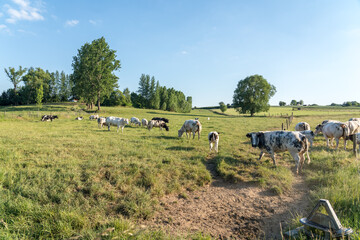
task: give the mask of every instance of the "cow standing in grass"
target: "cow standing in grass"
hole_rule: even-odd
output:
[[[310,158],[308,152],[308,141],[306,136],[297,131],[266,131],[262,132],[256,132],[248,133],[246,136],[251,139],[252,147],[258,147],[261,151],[259,158],[260,161],[263,156],[265,150],[270,154],[274,164],[276,167],[275,153],[287,151],[291,154],[295,161],[296,165],[296,172],[297,174],[301,171],[305,158],[304,154],[306,153],[308,157],[308,163],[310,163]]]
[[[218,152],[219,137],[219,133],[215,131],[213,131],[209,133],[208,136],[210,151],[214,148],[215,151]]]
[[[310,130],[310,125],[306,122],[298,122],[300,123],[296,124],[295,129],[295,131],[301,131]]]
[[[178,137],[180,137],[184,134],[182,133],[186,133],[187,138],[190,137],[191,137],[191,133],[193,133],[193,140],[195,137],[195,133],[198,132],[198,139],[200,139],[201,129],[202,131],[202,126],[200,122],[201,121],[195,120],[186,120],[180,130],[178,130]],[[188,134],[189,132],[189,136]]]
[[[121,128],[122,133],[124,128],[124,126],[129,124],[129,119],[116,117],[111,116],[106,118],[106,123],[108,127],[108,131],[110,131],[110,127],[111,125],[113,126],[117,126],[117,131],[118,133],[120,126]]]

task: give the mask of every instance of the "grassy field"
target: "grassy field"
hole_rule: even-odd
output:
[[[268,188],[279,194],[290,190],[294,179],[294,162],[288,153],[278,154],[278,168],[274,168],[268,155],[261,162],[257,161],[259,150],[252,148],[245,134],[252,131],[269,130],[278,130],[284,120],[277,117],[237,117],[220,115],[208,110],[195,110],[188,114],[184,114],[152,110],[117,107],[104,107],[100,115],[108,116],[133,117],[150,119],[158,115],[170,119],[170,131],[148,130],[142,127],[126,126],[123,133],[117,133],[116,128],[106,129],[99,129],[96,122],[88,120],[88,113],[81,110],[82,106],[58,104],[45,106],[39,111],[33,106],[6,107],[0,109],[0,190],[0,239],[95,239],[111,239],[115,237],[122,239],[170,239],[172,237],[157,231],[142,231],[136,224],[137,219],[146,219],[156,211],[159,197],[172,193],[180,194],[198,189],[211,182],[211,176],[207,168],[207,163],[215,163],[216,170],[223,178],[233,182],[240,181],[253,181],[258,183],[260,187]],[[360,184],[359,165],[352,155],[351,151],[326,149],[324,139],[318,135],[311,152],[312,164],[304,166],[303,173],[312,189],[312,196],[315,202],[319,197],[329,199],[337,211],[339,217],[344,226],[350,226],[357,232],[360,228],[359,188]],[[303,115],[304,110],[294,112],[294,122],[307,121],[312,127],[326,119],[326,112],[331,112],[329,118],[344,121],[351,117],[359,117],[359,111],[339,111],[313,108]],[[202,139],[189,140],[177,137],[177,133],[184,121],[199,117],[203,127]],[[212,130],[220,131],[220,141],[219,154],[209,153],[207,135]],[[39,122],[41,115],[49,113],[56,114],[60,117],[52,122]],[[271,108],[271,113],[287,113],[289,108]],[[187,239],[208,239],[206,235],[199,234],[195,236],[186,236]],[[75,121],[75,116],[85,116],[84,121]]]

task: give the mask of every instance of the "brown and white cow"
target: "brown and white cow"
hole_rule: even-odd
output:
[[[287,151],[291,154],[295,161],[296,165],[296,172],[297,174],[301,171],[305,158],[304,154],[306,153],[308,157],[308,163],[310,163],[310,158],[308,152],[308,141],[305,135],[297,131],[266,131],[262,132],[256,132],[248,133],[246,136],[251,139],[252,147],[258,147],[261,151],[259,158],[260,161],[263,156],[265,150],[270,154],[274,164],[276,167],[275,153]]]

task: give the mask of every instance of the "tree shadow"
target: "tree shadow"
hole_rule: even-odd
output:
[[[172,136],[141,136],[141,137],[146,139],[150,138],[165,139],[178,139],[178,137]]]

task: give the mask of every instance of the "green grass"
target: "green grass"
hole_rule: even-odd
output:
[[[235,117],[216,114],[211,111],[198,109],[186,114],[121,107],[104,107],[100,115],[105,116],[137,117],[150,119],[155,116],[162,116],[170,119],[170,131],[148,130],[142,127],[126,126],[123,133],[117,133],[115,128],[108,129],[99,129],[96,122],[88,120],[88,114],[82,110],[83,106],[75,104],[46,105],[38,112],[36,106],[25,106],[0,108],[0,239],[65,239],[73,237],[81,239],[110,238],[131,239],[173,239],[162,232],[141,229],[136,224],[136,220],[150,218],[157,210],[159,197],[176,192],[180,197],[187,198],[186,190],[193,191],[211,182],[211,175],[207,167],[209,163],[213,163],[218,174],[230,182],[246,181],[257,182],[259,187],[268,188],[280,195],[291,190],[294,179],[294,162],[291,156],[287,153],[277,155],[278,168],[274,168],[270,157],[266,154],[261,161],[257,161],[259,150],[252,148],[245,134],[252,131],[280,129],[283,119],[262,117]],[[350,151],[326,149],[323,137],[317,136],[311,153],[312,163],[304,166],[303,174],[313,188],[312,199],[328,198],[338,210],[343,225],[359,230],[359,184],[358,165],[355,164]],[[177,137],[177,133],[184,121],[198,116],[204,128],[201,139],[190,140]],[[207,134],[214,130],[220,132],[219,154],[209,153]],[[294,121],[308,121],[312,127],[327,118],[316,114],[314,109],[304,116],[295,115]],[[337,112],[330,117],[343,121],[355,116],[352,112]],[[56,113],[60,117],[52,122],[39,122],[41,114]],[[194,239],[211,239],[205,234],[200,233],[183,237]],[[85,116],[84,121],[75,121],[75,116]]]

